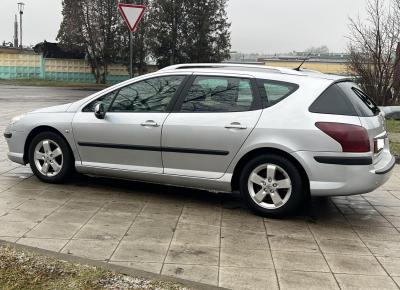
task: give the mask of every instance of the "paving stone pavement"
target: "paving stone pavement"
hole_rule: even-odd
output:
[[[19,166],[8,161],[6,155],[7,149],[5,141],[0,140],[0,239],[17,243],[140,269],[204,283],[235,289],[399,289],[400,283],[400,167],[396,166],[392,177],[388,183],[372,193],[356,196],[314,199],[303,208],[304,214],[282,220],[266,219],[254,215],[241,206],[240,200],[236,195],[215,194],[202,191],[101,178],[77,177],[63,185],[53,185],[42,183],[35,178],[28,167]],[[2,132],[10,117],[19,113],[62,102],[49,98],[33,102],[26,101],[0,100],[0,128]]]

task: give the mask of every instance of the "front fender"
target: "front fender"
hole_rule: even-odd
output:
[[[75,114],[74,112],[51,112],[47,113],[32,113],[25,115],[23,119],[22,119],[12,126],[12,130],[19,132],[19,134],[24,137],[20,139],[18,147],[19,152],[25,153],[26,146],[26,142],[30,140],[36,134],[43,131],[48,130],[55,130],[66,139],[74,155],[75,160],[80,160],[80,158],[75,142],[72,129],[72,121]]]

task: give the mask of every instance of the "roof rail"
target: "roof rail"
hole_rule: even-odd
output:
[[[254,64],[234,63],[192,63],[190,64],[178,64],[169,66],[164,68],[158,71],[172,71],[182,69],[218,69],[218,68],[222,69],[231,70],[238,69],[258,71],[290,75],[303,76],[310,76],[314,77],[331,79],[334,78],[340,78],[340,76],[329,75],[316,71],[304,69],[297,71],[293,69],[280,67],[276,67],[261,65]]]
[[[241,64],[231,63],[194,63],[190,64],[182,64],[172,65],[164,68],[159,71],[166,71],[182,69],[188,69],[209,68],[233,68],[237,67],[240,68],[261,69],[270,71],[281,72],[280,68],[261,65],[251,64],[247,64],[239,63]]]

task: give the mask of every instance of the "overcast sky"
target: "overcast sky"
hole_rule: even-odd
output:
[[[289,52],[295,50],[300,51],[312,46],[327,45],[331,51],[338,52],[346,51],[346,36],[348,32],[348,16],[356,17],[359,13],[363,18],[366,0],[237,0],[228,0],[228,16],[231,23],[232,50],[249,53],[253,52],[264,53]],[[24,16],[24,44],[35,44],[43,40],[54,41],[62,18],[61,11],[61,0],[23,0],[26,4]],[[1,0],[0,13],[0,40],[12,41],[14,15],[17,11],[17,3],[22,0]]]

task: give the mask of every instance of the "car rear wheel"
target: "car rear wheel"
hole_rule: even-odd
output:
[[[250,160],[243,170],[240,179],[240,190],[243,197],[249,207],[258,214],[271,217],[281,217],[292,213],[299,208],[304,199],[304,193],[305,187],[301,175],[295,165],[290,160],[278,155],[266,154]]]
[[[73,171],[73,156],[68,144],[62,137],[55,133],[51,132],[43,132],[34,137],[29,147],[29,160],[30,166],[35,175],[42,181],[50,183],[62,183]]]

